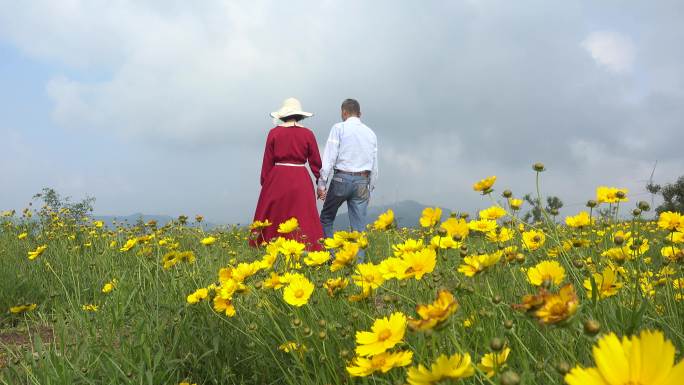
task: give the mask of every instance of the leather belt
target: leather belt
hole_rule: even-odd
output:
[[[370,175],[370,171],[365,170],[363,171],[355,172],[345,171],[337,169],[335,169],[335,173],[339,173],[348,175],[357,176],[362,176],[367,177]]]

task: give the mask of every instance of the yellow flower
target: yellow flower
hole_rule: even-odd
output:
[[[488,208],[480,211],[479,214],[480,219],[485,220],[496,220],[506,215],[506,211],[502,208],[498,206],[492,206]]]
[[[273,224],[267,219],[263,221],[255,220],[251,225],[250,223],[249,229],[252,230],[257,230],[265,228],[270,226]]]
[[[602,273],[594,273],[593,276],[598,292],[598,298],[606,298],[615,295],[619,289],[624,285],[620,281],[619,283],[614,270],[610,267],[606,267]],[[585,279],[583,283],[584,288],[587,290],[587,296],[591,298],[592,296],[592,287],[590,279]]]
[[[665,211],[659,215],[657,224],[659,228],[673,232],[677,231],[684,232],[684,215],[676,212]]]
[[[295,240],[286,240],[281,243],[279,250],[280,254],[281,253],[285,256],[286,262],[290,262],[291,259],[298,261],[306,246],[302,243]]]
[[[128,239],[124,246],[120,248],[120,251],[123,252],[129,251],[131,249],[138,243],[138,239],[137,238]]]
[[[431,238],[430,247],[434,249],[440,248],[441,249],[452,249],[457,248],[461,246],[461,242],[457,242],[450,236],[443,236],[437,235]]]
[[[336,291],[344,289],[348,285],[349,281],[346,278],[340,277],[336,278],[328,278],[324,284],[324,286],[331,297],[335,294]]]
[[[263,287],[268,288],[277,289],[275,290],[279,289],[283,286],[284,282],[282,282],[281,278],[278,273],[275,272],[271,272],[269,278],[265,279],[263,282]]]
[[[503,243],[508,241],[512,239],[514,234],[509,228],[503,227],[494,231],[488,232],[486,236],[490,242]]]
[[[613,333],[601,337],[593,349],[593,357],[597,367],[584,368],[578,365],[565,376],[565,382],[570,385],[681,385],[684,374],[684,360],[680,360],[675,366],[675,349],[672,343],[665,339],[661,331],[645,331],[641,332],[639,336],[625,337],[621,340]]]
[[[27,232],[21,232],[23,233],[19,234],[17,238],[20,240],[22,240],[26,238],[27,238],[28,234]]]
[[[333,272],[337,271],[350,264],[355,260],[359,250],[359,244],[346,242],[340,251],[339,249],[335,254],[335,258],[332,263],[330,270]]]
[[[565,269],[556,261],[542,261],[527,271],[528,281],[533,285],[540,286],[546,282],[552,283],[558,285],[565,279]]]
[[[448,237],[457,237],[462,240],[466,238],[469,233],[468,223],[462,218],[455,218],[451,217],[446,220],[440,225],[440,229],[446,230]]]
[[[303,277],[291,280],[283,292],[283,298],[285,302],[293,306],[300,307],[308,303],[308,301],[314,289],[314,285],[307,279]]]
[[[187,296],[186,300],[188,304],[195,304],[208,297],[208,290],[205,288],[200,288],[191,294]]]
[[[508,201],[510,206],[512,210],[516,211],[519,210],[524,202],[522,199],[513,198],[509,198]]]
[[[365,290],[370,289],[375,289],[379,287],[385,281],[380,270],[377,266],[371,263],[364,263],[362,264],[357,264],[355,270],[356,274],[352,275],[352,279],[356,285],[361,287]]]
[[[628,200],[627,195],[628,190],[611,187],[599,186],[596,191],[596,200],[600,203],[614,203],[626,201]]]
[[[491,176],[489,177],[481,180],[473,184],[473,190],[482,192],[484,194],[489,193],[494,184],[496,180],[496,176]]]
[[[545,242],[546,237],[544,233],[540,231],[534,230],[530,230],[522,233],[523,244],[528,250],[533,251],[539,249]]]
[[[468,223],[468,226],[470,230],[486,233],[493,231],[499,226],[496,221],[484,219],[480,220],[473,220]]]
[[[401,258],[393,257],[389,257],[380,262],[378,267],[384,279],[388,280],[395,278],[399,279],[403,279],[405,272],[408,268],[406,262]]]
[[[330,251],[317,251],[315,252],[308,252],[304,259],[304,263],[309,266],[316,266],[321,265],[329,261],[331,257]]]
[[[666,246],[661,248],[661,255],[668,260],[672,262],[675,262],[679,260],[684,259],[684,248],[675,247],[671,245],[672,246]]]
[[[386,352],[370,357],[372,358],[357,357],[354,359],[351,365],[346,367],[347,371],[351,376],[358,377],[364,377],[372,374],[377,371],[385,373],[393,368],[406,366],[410,364],[414,354],[410,351],[400,351],[393,353]]]
[[[299,225],[298,220],[294,217],[293,217],[284,222],[281,223],[278,228],[277,232],[281,234],[287,234],[292,232],[298,229]]]
[[[500,259],[503,254],[501,251],[491,253],[487,254],[471,255],[464,257],[463,261],[464,263],[459,266],[458,271],[468,277],[472,277],[477,274],[483,271],[487,268],[496,264]]]
[[[458,303],[452,294],[446,290],[440,290],[436,299],[433,303],[425,305],[421,304],[417,305],[416,311],[420,317],[420,320],[409,319],[408,323],[412,330],[427,330],[433,328],[447,320],[458,308]]]
[[[116,279],[112,279],[112,280],[104,285],[101,291],[106,294],[111,292],[116,286],[118,282]]]
[[[237,313],[232,303],[232,299],[226,299],[221,296],[215,296],[213,300],[213,307],[216,312],[224,314],[229,317],[232,317]]]
[[[487,353],[481,358],[480,362],[477,366],[479,370],[485,372],[486,376],[490,378],[492,377],[504,367],[511,350],[507,347],[500,352],[496,353]]]
[[[442,212],[441,208],[437,207],[434,208],[428,207],[422,211],[422,215],[419,220],[422,227],[431,227],[435,226],[439,222],[441,218]]]
[[[356,341],[357,345],[356,350],[357,355],[363,357],[378,355],[392,348],[402,341],[405,333],[407,321],[406,316],[400,312],[395,312],[389,318],[385,317],[381,319],[376,319],[370,331],[356,331]]]
[[[94,221],[93,224],[96,228],[102,228],[104,226],[104,222],[100,220],[96,220],[98,221]]]
[[[407,267],[402,278],[410,278],[412,277],[418,280],[422,279],[422,276],[433,271],[436,265],[436,253],[434,249],[427,248],[416,252],[407,253],[403,255],[402,259]]]
[[[278,349],[286,353],[294,352],[303,353],[307,351],[308,350],[305,345],[298,345],[296,342],[292,341],[287,341],[279,346]]]
[[[35,251],[29,251],[28,254],[28,259],[30,260],[34,260],[39,256],[47,249],[47,245],[41,245],[43,246],[38,246]]]
[[[86,304],[82,305],[82,310],[90,312],[97,312],[99,309],[98,305],[94,304]]]
[[[418,240],[411,239],[407,239],[404,243],[400,244],[393,245],[392,247],[394,251],[394,255],[399,257],[405,254],[422,250],[424,247],[422,239]]]
[[[216,242],[217,239],[216,238],[212,236],[210,236],[203,238],[200,242],[201,244],[206,245],[210,245]]]
[[[583,227],[588,226],[593,223],[592,219],[586,211],[581,211],[580,213],[574,216],[569,216],[565,218],[565,222],[567,226],[574,228],[579,228]]]
[[[452,379],[454,380],[473,376],[475,372],[472,363],[471,358],[469,354],[457,354],[448,357],[444,354],[440,355],[431,366],[429,370],[421,364],[416,367],[412,367],[408,369],[407,378],[407,382],[411,385],[430,385],[435,384],[445,379]]]
[[[378,219],[374,222],[372,228],[375,230],[385,230],[391,227],[394,222],[395,217],[392,209],[388,209],[387,211],[379,215]]]
[[[11,307],[10,308],[10,313],[15,314],[17,314],[32,311],[36,309],[37,308],[37,304],[21,304],[23,305],[19,305]]]
[[[568,318],[576,313],[579,302],[576,295],[574,287],[572,284],[567,284],[559,290],[559,294],[553,294],[546,296],[543,305],[535,312],[535,316],[541,321],[548,324],[558,323]]]

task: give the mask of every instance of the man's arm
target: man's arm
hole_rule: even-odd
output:
[[[375,188],[376,183],[378,178],[378,154],[377,138],[376,138],[373,155],[373,163],[370,176],[370,189],[372,192]]]
[[[326,143],[322,160],[322,166],[320,172],[320,176],[318,180],[318,185],[319,189],[325,189],[332,173],[338,156],[339,144],[339,129],[338,125],[334,125],[331,130],[328,139]]]

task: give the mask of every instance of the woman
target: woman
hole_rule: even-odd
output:
[[[316,203],[313,184],[309,172],[305,166],[307,162],[315,178],[318,179],[320,175],[321,161],[318,146],[313,132],[299,124],[300,121],[314,114],[302,111],[300,102],[294,98],[285,99],[282,107],[270,115],[283,123],[270,130],[266,142],[261,173],[261,191],[253,221],[269,221],[271,225],[254,229],[250,245],[255,246],[279,236],[297,240],[306,244],[307,250],[321,250],[320,240],[323,234]],[[294,217],[300,225],[296,230],[286,233],[278,232],[278,225]]]

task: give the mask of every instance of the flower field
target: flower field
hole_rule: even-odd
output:
[[[624,188],[599,187],[585,209],[561,218],[543,210],[542,222],[530,224],[520,220],[523,201],[497,186],[495,176],[474,183],[474,194],[482,194],[483,210],[474,214],[445,216],[438,207],[425,209],[418,228],[396,228],[392,210],[373,220],[366,233],[340,232],[324,243],[325,251],[306,252],[308,240],[299,236],[296,218],[282,224],[254,223],[248,228],[231,227],[213,231],[203,230],[201,217],[179,219],[165,226],[149,223],[113,228],[87,218],[74,219],[62,210],[4,212],[0,220],[0,384],[449,384],[684,384],[684,216],[669,212],[655,215],[645,202],[633,202]],[[259,248],[249,248],[248,241],[267,226],[277,226],[282,236]],[[535,167],[539,178],[544,167]]]

